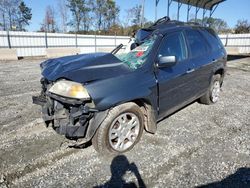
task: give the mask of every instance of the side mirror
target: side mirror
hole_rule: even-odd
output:
[[[177,63],[176,56],[162,56],[158,58],[158,62],[157,66],[160,67],[170,67],[176,64]]]
[[[132,43],[130,47],[130,51],[131,50],[135,49],[138,45],[137,43]]]

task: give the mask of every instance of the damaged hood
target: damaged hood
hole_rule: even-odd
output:
[[[43,76],[50,81],[55,81],[60,78],[63,78],[82,83],[113,77],[120,76],[118,75],[129,73],[127,72],[133,71],[126,64],[121,61],[111,53],[94,53],[90,54],[87,54],[70,56],[53,59],[48,60],[40,64],[42,71]]]

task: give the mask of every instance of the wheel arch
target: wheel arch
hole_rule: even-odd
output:
[[[218,69],[214,72],[214,76],[215,75],[219,74],[221,77],[221,86],[223,83],[223,81],[225,73],[225,69],[224,68],[220,68]]]
[[[133,102],[138,105],[141,109],[144,115],[144,127],[147,132],[154,134],[156,132],[157,128],[155,112],[150,101],[142,98],[141,98],[130,101],[131,102]]]

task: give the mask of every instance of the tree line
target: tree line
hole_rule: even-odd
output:
[[[142,11],[142,5],[137,5],[129,9],[125,10],[126,14],[123,18],[120,18],[120,8],[114,0],[56,0],[57,2],[55,7],[50,5],[46,7],[44,15],[41,20],[41,26],[38,32],[58,32],[67,33],[90,34],[121,35],[130,35],[135,31],[142,27],[149,27],[153,22],[147,21],[146,18],[141,19]],[[23,0],[0,0],[0,30],[10,30],[25,31],[28,25],[30,25],[32,17],[32,9],[25,4]],[[224,20],[217,18],[210,18],[206,17],[202,20],[197,18],[196,22],[211,26],[217,33],[250,33],[250,23],[246,20],[239,20],[234,28],[229,28],[227,24]],[[190,19],[191,22],[196,20]]]
[[[131,34],[133,30],[140,28],[141,14],[142,9],[141,5],[137,5],[130,9],[126,10],[127,14],[123,20],[120,20],[120,8],[114,0],[57,0],[58,4],[56,12],[52,6],[48,6],[45,11],[45,16],[42,23],[39,31],[56,32],[87,34],[98,34],[115,35],[113,34],[126,35]],[[150,24],[152,22],[147,22],[146,25]],[[57,16],[59,16],[59,20],[58,21]]]

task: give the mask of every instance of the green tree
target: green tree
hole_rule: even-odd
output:
[[[89,5],[89,2],[86,0],[68,0],[68,8],[69,6],[71,13],[72,11],[73,20],[72,25],[74,25],[76,29],[76,32],[79,32],[81,28],[82,22],[83,24],[83,28],[86,32],[88,30],[89,26],[89,13],[91,9],[90,8],[88,5]]]
[[[139,26],[140,25],[141,17],[142,6],[140,5],[136,5],[136,6],[132,8],[132,18],[133,16],[132,23],[134,25],[138,25]]]
[[[202,21],[202,19],[197,19],[196,22],[201,25],[202,25],[202,24],[210,27],[216,31],[218,33],[226,33],[230,31],[230,30],[226,22],[227,21],[221,20],[223,19],[209,17],[205,17]],[[190,22],[195,22],[195,19],[191,19]]]
[[[106,0],[96,0],[94,4],[93,5],[93,10],[96,16],[97,20],[97,28],[99,31],[103,29],[103,22],[106,10],[107,7],[105,6],[106,2]]]
[[[246,20],[238,20],[236,25],[235,28],[235,33],[237,34],[246,33],[250,33],[250,23]]]
[[[118,6],[117,8],[115,1],[111,0],[107,0],[105,4],[104,21],[105,24],[106,22],[106,25],[104,25],[104,29],[109,30],[111,26],[115,25],[119,15],[120,10]]]
[[[18,17],[17,19],[19,30],[22,30],[20,31],[24,30],[25,26],[29,25],[29,21],[30,21],[32,17],[31,8],[27,7],[25,3],[22,0],[20,4],[18,7]]]

